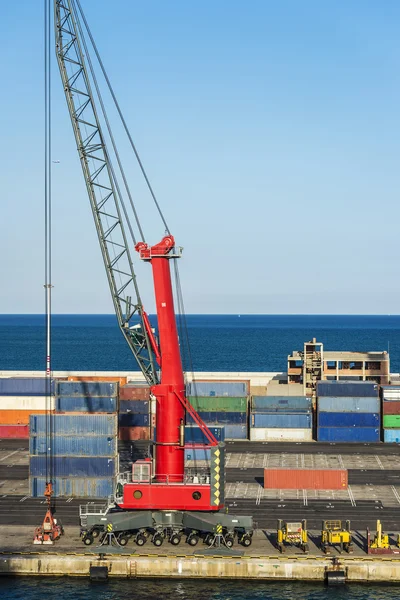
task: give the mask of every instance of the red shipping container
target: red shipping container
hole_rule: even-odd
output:
[[[119,392],[119,396],[120,400],[143,400],[148,401],[150,398],[150,386],[139,386],[127,385],[125,386],[120,386]]]
[[[264,489],[281,489],[338,490],[346,490],[348,487],[348,472],[344,469],[287,469],[280,468],[276,469],[264,469]]]
[[[126,441],[145,440],[150,440],[150,427],[143,427],[137,426],[135,427],[120,427],[118,436],[120,440]]]
[[[383,414],[386,415],[399,415],[400,413],[400,402],[398,401],[384,401],[383,404]]]
[[[0,425],[0,439],[12,438],[15,439],[29,439],[29,425]]]

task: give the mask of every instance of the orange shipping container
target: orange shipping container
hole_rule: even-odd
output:
[[[118,382],[120,386],[126,385],[127,381],[127,377],[105,376],[69,376],[67,381],[77,381],[100,382]]]
[[[135,427],[120,427],[118,436],[120,440],[126,441],[145,440],[150,440],[150,427],[145,427],[137,426]]]
[[[281,469],[264,469],[264,489],[283,489],[338,490],[346,490],[348,487],[348,471],[344,469]]]
[[[28,425],[29,421],[30,415],[35,414],[44,414],[47,412],[44,410],[0,410],[0,425]]]

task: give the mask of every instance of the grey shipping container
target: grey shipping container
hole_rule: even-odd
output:
[[[74,412],[97,413],[113,413],[117,412],[118,405],[118,401],[116,397],[99,397],[61,396],[55,398],[55,410],[61,412]]]
[[[58,435],[52,437],[50,442],[46,442],[46,437],[42,436],[31,436],[29,440],[29,451],[30,455],[42,455],[46,454],[46,450],[49,446],[53,455],[82,457],[93,456],[115,457],[117,453],[117,441],[116,437],[109,437],[96,435],[66,436]]]
[[[378,384],[371,382],[356,382],[342,381],[317,381],[317,396],[320,397],[324,396],[333,397],[369,397],[378,396]]]
[[[211,396],[223,397],[221,396],[236,397],[240,397],[247,396],[248,392],[248,385],[244,382],[227,382],[211,381],[207,382],[203,381],[198,381],[187,384],[187,396],[198,396],[202,397]]]
[[[41,396],[54,395],[55,389],[55,379],[49,379],[36,377],[34,378],[0,378],[0,396]]]
[[[317,407],[319,412],[332,412],[336,413],[341,412],[355,412],[376,413],[380,413],[380,401],[378,397],[319,397],[317,400]]]
[[[55,497],[98,498],[107,498],[115,493],[115,479],[112,477],[103,478],[97,477],[92,478],[86,477],[82,478],[78,477],[65,478],[61,477],[57,477],[52,480]],[[30,477],[29,480],[30,495],[33,497],[43,497],[46,485],[46,477]]]
[[[304,413],[295,414],[295,413],[284,414],[278,413],[252,413],[250,421],[251,427],[258,428],[288,428],[292,429],[296,428],[303,429],[312,427],[312,415]]]
[[[46,415],[33,415],[30,416],[30,434],[46,435],[47,427],[51,421],[52,431],[54,435],[103,435],[112,437],[117,435],[117,415],[83,414],[75,415],[61,414],[57,414],[46,417]]]
[[[116,473],[117,460],[113,458],[103,457],[82,457],[60,456],[53,456],[51,459],[51,466],[54,477],[69,477],[73,476],[80,477],[114,477]],[[30,456],[29,463],[29,474],[34,477],[39,477],[46,476],[47,472],[46,456]]]
[[[118,382],[87,381],[66,381],[57,383],[57,396],[75,396],[98,397],[96,396],[105,397],[112,397],[118,395]]]
[[[225,439],[229,440],[242,439],[247,439],[248,437],[247,425],[235,424],[234,425],[230,424],[226,424],[224,427],[225,431]]]
[[[255,412],[259,411],[264,412],[276,411],[283,412],[312,412],[312,402],[311,398],[303,396],[298,397],[294,396],[252,396],[252,411]]]

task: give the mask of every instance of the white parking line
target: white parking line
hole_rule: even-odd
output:
[[[396,486],[391,486],[391,488],[396,499],[399,503],[400,505],[400,496],[397,491],[395,487]]]
[[[349,496],[352,506],[356,507],[356,502],[350,485],[348,485],[348,492]]]
[[[18,501],[21,502],[25,501],[28,497],[29,496],[24,496],[23,498]]]
[[[0,461],[2,461],[19,452],[19,450],[15,450],[17,451],[14,451],[7,455],[1,458],[0,457]]]
[[[307,490],[303,489],[302,492],[303,490],[303,500],[304,506],[308,506],[308,503]]]
[[[337,456],[340,466],[341,469],[345,469],[344,461],[343,460],[341,455],[339,455]]]
[[[257,489],[256,505],[260,505],[261,498],[263,490],[264,489],[260,486],[258,490]]]
[[[379,457],[380,456],[375,455],[375,458],[378,464],[380,469],[383,470],[384,470],[384,467]]]

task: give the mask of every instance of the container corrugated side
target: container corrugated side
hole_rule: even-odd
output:
[[[400,429],[385,429],[383,433],[384,433],[384,442],[387,443],[400,443]]]
[[[318,416],[318,426],[325,427],[372,427],[376,428],[380,426],[380,415],[377,413],[350,413],[348,412],[342,413],[320,412]]]
[[[50,442],[47,442],[45,436],[31,436],[29,442],[29,451],[30,455],[46,455],[46,448],[51,448],[52,455],[84,457],[115,457],[117,453],[117,441],[115,437],[98,436],[94,435],[86,436],[66,436],[58,435],[52,437]]]
[[[378,384],[371,382],[356,382],[342,381],[317,381],[317,396],[322,397],[322,396],[335,397],[378,397]]]
[[[383,403],[382,407],[383,411],[383,415],[400,415],[400,402],[394,401],[386,401],[386,399]]]
[[[120,400],[150,400],[150,386],[136,386],[127,384],[127,385],[119,388],[119,396]]]
[[[116,397],[95,397],[63,396],[56,397],[55,402],[56,411],[63,412],[103,413],[113,413],[117,412],[118,406],[118,402]]]
[[[150,426],[150,415],[148,414],[120,413],[118,416],[118,421],[119,427],[146,427]]]
[[[247,397],[205,397],[199,397],[189,396],[187,399],[197,412],[247,412]]]
[[[185,444],[198,443],[209,444],[208,439],[201,429],[197,425],[185,426]],[[225,441],[225,426],[209,426],[208,429],[218,441]]]
[[[247,414],[240,412],[210,412],[200,412],[198,413],[200,417],[205,423],[210,424],[247,424]],[[189,424],[194,423],[193,419],[188,413],[186,416],[186,423]]]
[[[227,424],[224,426],[225,432],[225,439],[227,440],[244,439],[248,439],[248,429],[247,425],[235,425]]]
[[[52,470],[54,477],[114,477],[116,474],[117,461],[115,458],[103,457],[81,457],[59,456],[55,456],[51,458]],[[46,456],[29,456],[29,474],[34,477],[41,477],[46,476],[47,471]]]
[[[312,441],[312,428],[302,429],[294,429],[262,428],[250,428],[250,441],[294,441],[298,442],[307,441]]]
[[[48,379],[39,377],[29,378],[4,378],[0,377],[0,396],[42,396],[53,395],[55,391],[55,380],[50,378],[50,391],[48,388]]]
[[[271,412],[275,411],[284,412],[312,412],[312,402],[311,398],[303,396],[304,397],[288,396],[252,396],[251,404],[253,412]]]
[[[319,397],[317,400],[317,407],[319,412],[355,412],[376,413],[380,413],[380,401],[378,397]]]
[[[114,397],[118,395],[118,382],[91,381],[59,381],[57,385],[57,396],[74,396],[97,397],[97,396],[104,397]]]
[[[285,414],[277,413],[252,413],[250,417],[250,426],[253,428],[290,428],[288,429],[298,428],[303,429],[312,427],[312,415],[305,413],[296,414],[294,413]]]
[[[185,452],[185,461],[191,460],[198,461],[210,461],[211,457],[211,448],[195,448],[185,447],[184,454]]]
[[[77,477],[65,478],[57,477],[52,480],[54,493],[55,497],[99,498],[107,498],[115,493],[115,479],[110,477],[104,478],[97,477],[91,478],[87,477],[81,478]],[[33,497],[43,497],[47,481],[45,477],[29,477],[29,483],[30,495]]]
[[[248,395],[248,382],[224,381],[198,381],[194,382],[187,383],[187,396],[198,396],[202,397],[211,396],[219,397],[223,396],[232,397],[243,397]]]
[[[118,433],[118,439],[126,441],[145,440],[151,440],[151,428],[147,426],[148,427],[120,427]]]
[[[397,415],[383,415],[383,427],[386,428],[390,428],[399,429],[400,427],[400,414],[395,414]]]
[[[29,425],[8,425],[0,424],[0,439],[29,439]]]
[[[150,410],[150,402],[143,400],[120,400],[119,407],[119,412],[122,413],[147,414],[149,414]]]
[[[50,417],[43,415],[30,415],[30,434],[46,435],[46,423],[49,424],[50,418],[52,429],[54,435],[104,435],[112,437],[117,435],[117,415],[113,414],[76,414],[72,415],[68,414],[55,414]]]
[[[370,427],[366,428],[356,427],[318,427],[317,432],[317,437],[318,441],[329,442],[367,443],[380,442],[380,429]]]
[[[346,490],[348,487],[348,472],[344,469],[306,469],[264,468],[264,489],[284,489],[325,490]]]
[[[33,412],[39,411],[54,410],[55,404],[54,396],[0,396],[0,411],[7,410],[23,410]],[[0,423],[1,421],[1,412],[0,414]]]

